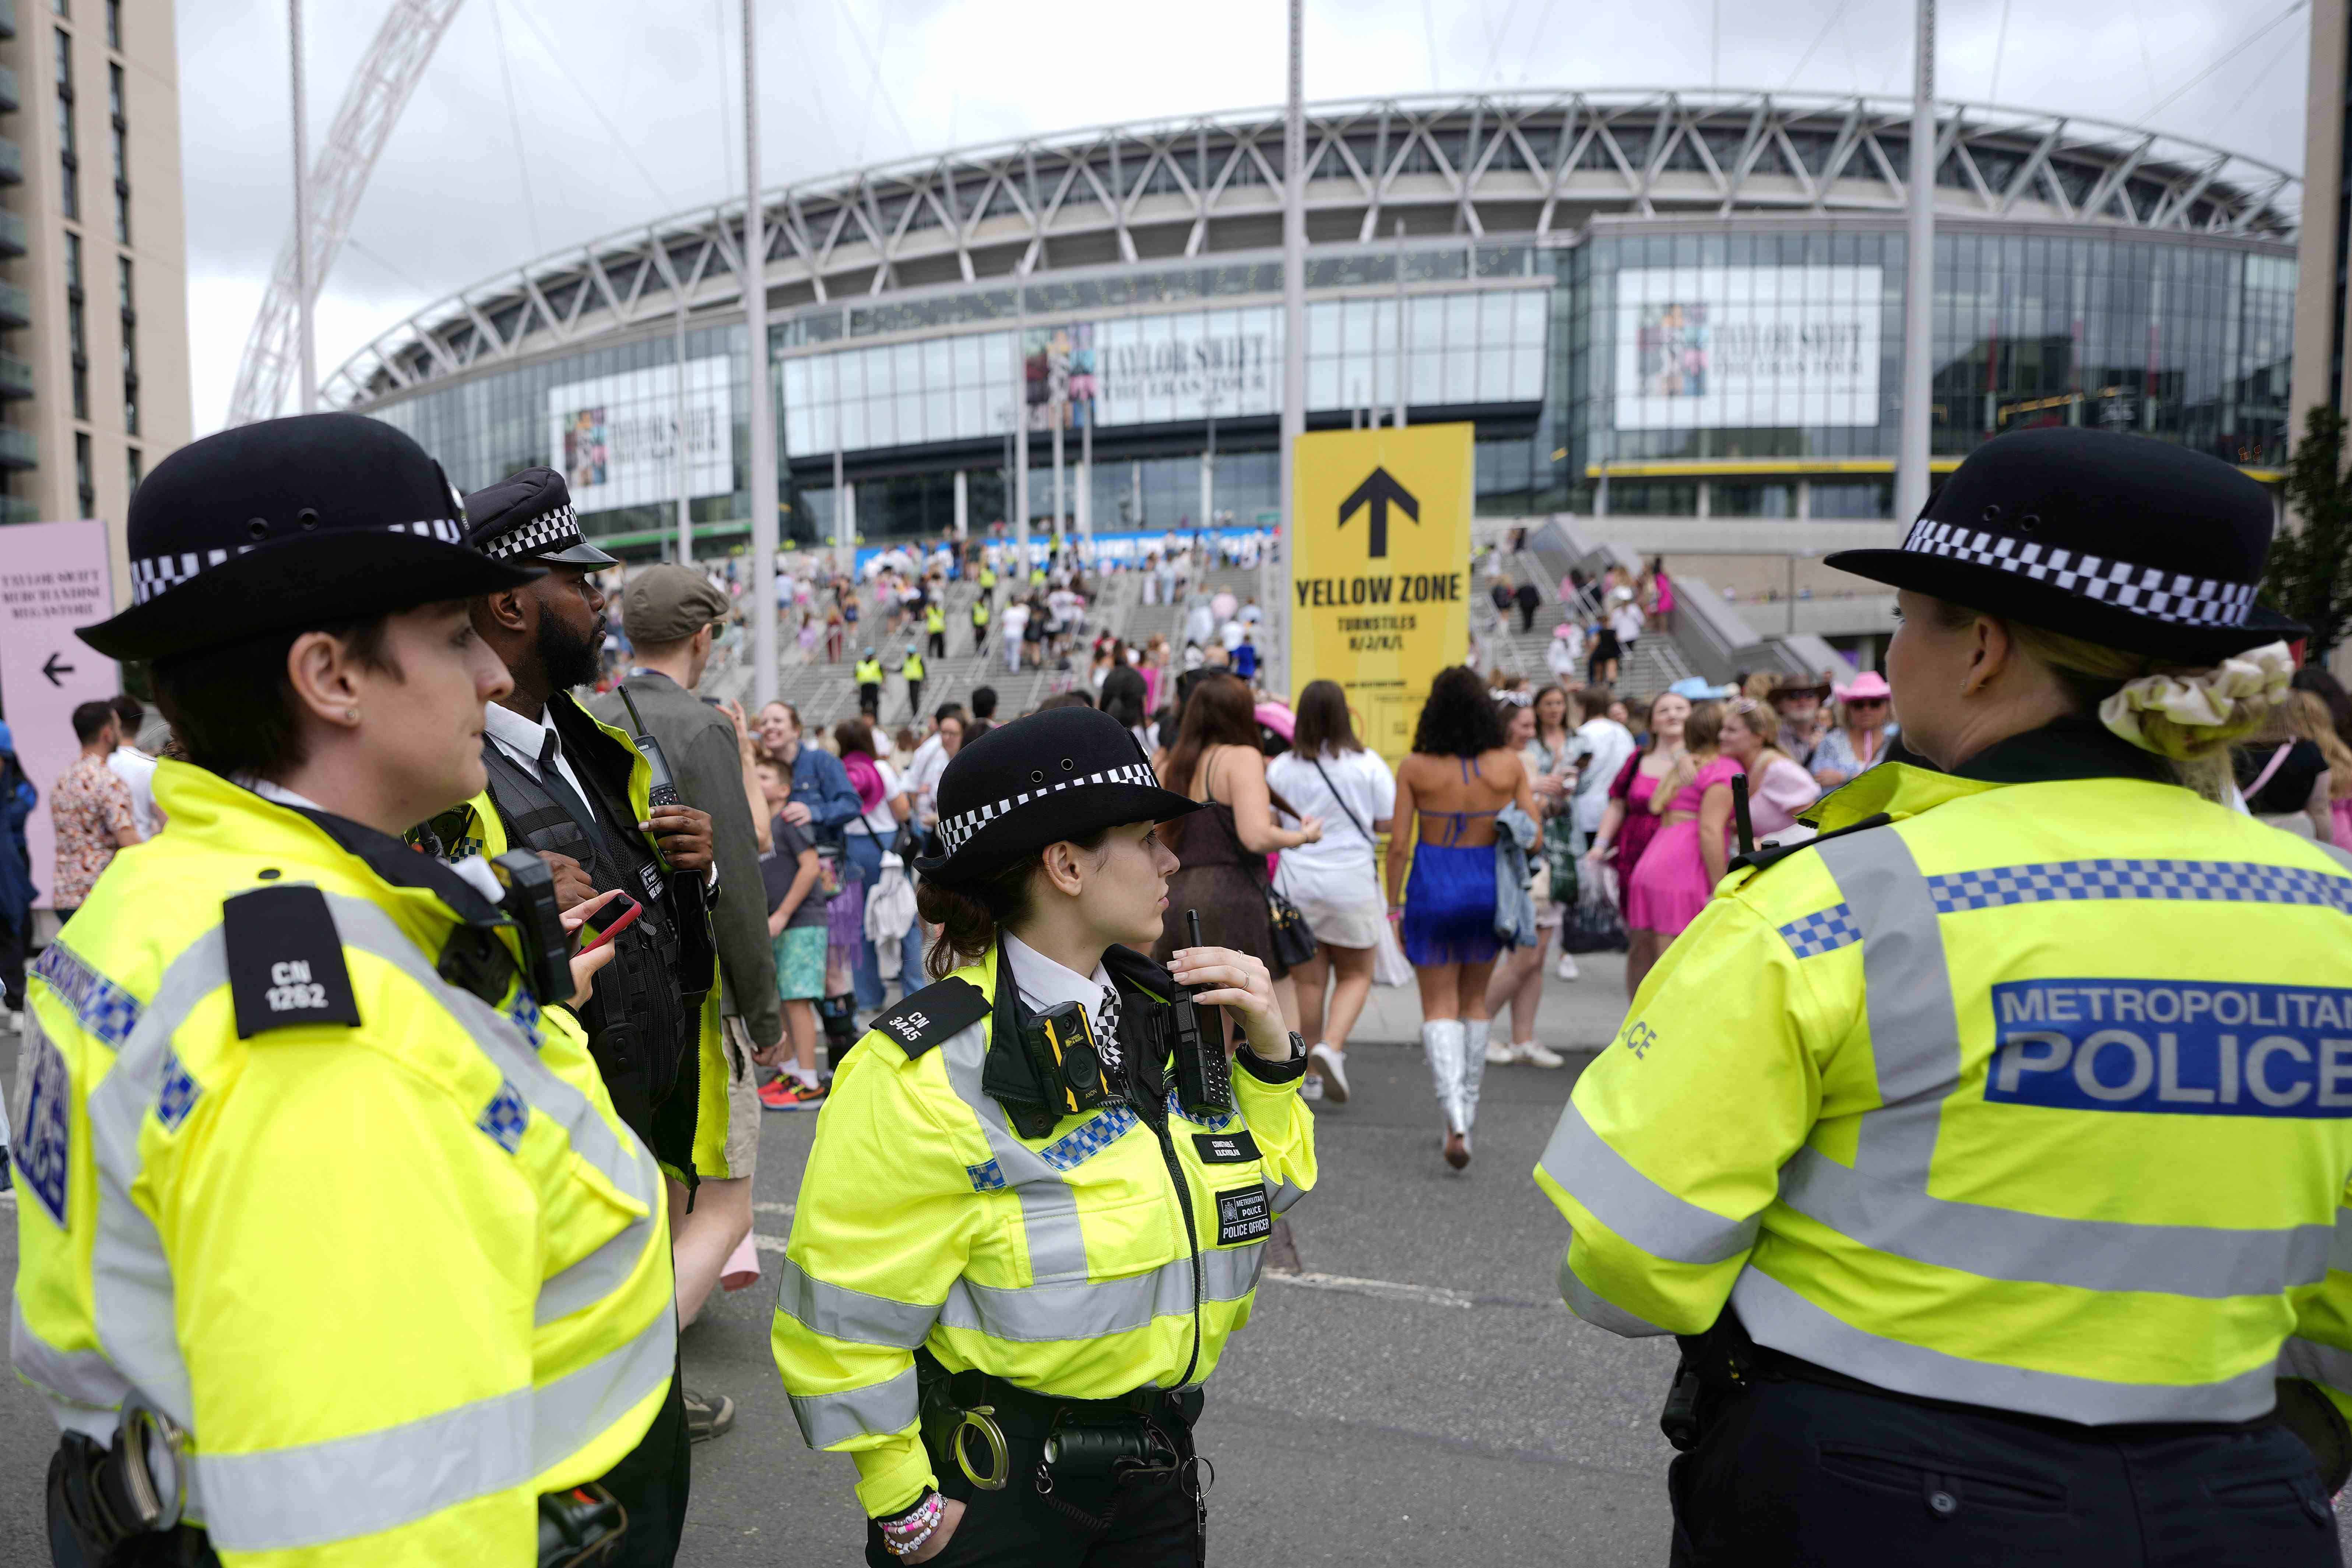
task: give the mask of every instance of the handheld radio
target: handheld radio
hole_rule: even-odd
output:
[[[1743,857],[1752,854],[1755,848],[1749,804],[1748,776],[1744,773],[1733,775],[1731,784],[1738,851]]]
[[[684,805],[659,742],[646,730],[625,685],[615,688],[632,721],[634,744],[646,760],[650,775],[648,799],[650,807]],[[654,853],[661,858],[664,870],[671,869],[656,846]]]
[[[1172,1053],[1180,1103],[1187,1114],[1196,1117],[1230,1112],[1234,1108],[1229,1063],[1224,1051],[1222,1014],[1213,1007],[1202,1008],[1192,1000],[1189,988],[1179,984],[1171,1000],[1175,1037]],[[1185,911],[1190,947],[1203,946],[1197,910]]]

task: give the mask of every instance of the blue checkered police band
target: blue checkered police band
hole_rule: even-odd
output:
[[[2047,584],[2069,593],[2173,624],[2199,626],[2242,626],[2254,599],[2256,585],[2189,575],[1924,519],[1916,522],[1903,544],[1905,552],[1929,554],[1989,567]]]

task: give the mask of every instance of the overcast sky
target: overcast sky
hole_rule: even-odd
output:
[[[320,305],[320,374],[420,306],[551,250],[733,195],[741,186],[740,0],[472,0],[461,7],[384,151]],[[1285,87],[1285,6],[1271,0],[765,0],[761,8],[762,176],[769,184],[969,143],[1122,121],[1279,103]],[[1913,6],[1898,0],[1307,0],[1306,90],[1309,99],[1515,87],[1706,86],[1908,93]],[[1938,93],[2147,124],[2299,170],[2308,10],[2278,0],[2137,0],[2114,7],[2048,6],[2032,0],[1941,0]],[[179,19],[196,432],[219,426],[266,279],[290,225],[286,9],[280,0],[183,0]],[[391,0],[315,0],[307,7],[313,153]]]

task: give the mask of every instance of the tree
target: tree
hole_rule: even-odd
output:
[[[2283,487],[2296,522],[2281,530],[2272,543],[2262,585],[2263,600],[2311,628],[2310,656],[2315,663],[2324,658],[2352,629],[2352,477],[2347,476],[2344,456],[2347,420],[2335,409],[2320,405],[2308,411],[2304,436],[2294,450]]]

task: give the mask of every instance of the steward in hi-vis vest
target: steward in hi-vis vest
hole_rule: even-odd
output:
[[[1283,1027],[1262,963],[1223,949],[1181,949],[1171,972],[1141,955],[1159,933],[1171,856],[1152,827],[1198,805],[1159,786],[1134,740],[1107,713],[1070,707],[1006,723],[957,752],[938,786],[941,854],[918,861],[923,917],[944,928],[929,972],[941,978],[880,1017],[839,1069],[801,1186],[774,1317],[773,1351],[806,1440],[856,1460],[870,1564],[947,1554],[956,1561],[1193,1566],[1204,1561],[1205,1502],[1191,1429],[1227,1337],[1245,1322],[1275,1222],[1316,1180],[1312,1120],[1295,1089],[1307,1053]],[[1248,1040],[1229,1063],[1221,1008]]]
[[[861,712],[870,721],[877,716],[883,678],[883,668],[875,647],[866,647],[855,667],[854,679],[858,689],[858,700]]]
[[[127,521],[136,605],[79,635],[110,658],[145,660],[188,761],[159,763],[154,787],[169,826],[118,857],[30,978],[17,1144],[14,1368],[47,1400],[64,1438],[48,1471],[48,1559],[64,1568],[131,1563],[362,1568],[440,1563],[533,1568],[543,1530],[583,1542],[623,1530],[622,1510],[596,1482],[641,1443],[670,1386],[676,1341],[666,1204],[656,1165],[616,1114],[564,1003],[595,973],[600,954],[566,961],[573,936],[534,859],[457,872],[401,843],[402,829],[480,789],[480,715],[509,679],[470,626],[462,601],[528,582],[530,573],[469,551],[443,472],[407,436],[375,419],[337,413],[248,424],[190,444],[162,461],[141,487]],[[19,1533],[11,1563],[39,1556]]]
[[[2224,806],[2229,751],[2286,693],[2295,626],[2253,603],[2274,516],[2269,492],[2220,461],[2149,438],[2053,427],[1990,440],[1946,481],[1899,548],[1832,554],[1830,563],[1902,590],[1887,672],[1904,745],[1944,772],[1885,763],[1821,801],[1813,842],[1744,856],[1639,990],[1622,1032],[1580,1079],[1535,1178],[1574,1227],[1559,1279],[1573,1310],[1617,1333],[1683,1335],[1684,1365],[1666,1408],[1678,1564],[2336,1564],[2331,1494],[2352,1470],[2352,889],[2351,858]]]

